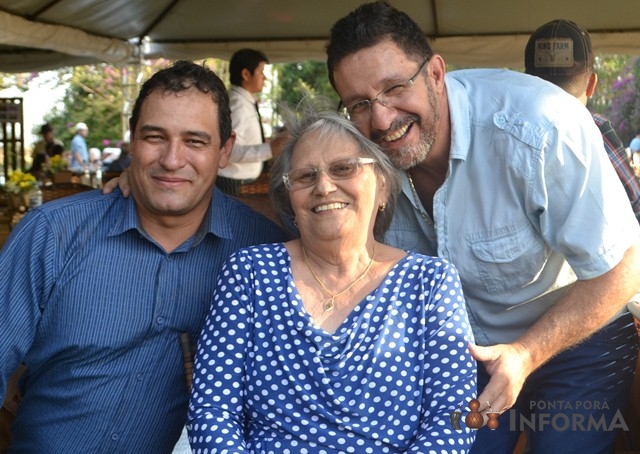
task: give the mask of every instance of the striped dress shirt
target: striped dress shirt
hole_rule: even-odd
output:
[[[287,237],[277,225],[216,189],[209,211],[199,231],[174,251],[168,254],[140,227],[133,198],[124,199],[119,190],[107,196],[96,190],[48,203],[30,211],[14,230],[0,254],[0,337],[0,395],[4,395],[9,374],[22,362],[29,366],[22,386],[24,395],[12,431],[14,453],[170,453],[185,423],[188,397],[178,336],[188,331],[194,340],[200,331],[212,297],[217,274],[224,260],[235,250],[257,243],[286,241]]]

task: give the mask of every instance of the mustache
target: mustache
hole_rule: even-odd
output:
[[[371,140],[376,143],[380,143],[385,136],[392,132],[413,122],[420,124],[420,117],[415,114],[409,114],[399,118],[395,119],[387,130],[373,130],[371,133]]]

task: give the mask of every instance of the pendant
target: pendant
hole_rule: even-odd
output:
[[[323,314],[334,309],[335,306],[334,297],[332,297],[328,299],[322,304]]]

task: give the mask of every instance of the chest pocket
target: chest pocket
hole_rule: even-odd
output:
[[[550,251],[531,227],[528,221],[491,231],[475,233],[467,236],[468,243],[473,254],[476,259],[477,275],[488,293],[495,294],[506,293],[517,290],[535,281],[543,267],[549,255]]]

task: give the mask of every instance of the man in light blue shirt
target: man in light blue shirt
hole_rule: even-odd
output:
[[[89,154],[86,142],[86,138],[89,132],[87,125],[82,122],[76,123],[76,133],[72,139],[70,147],[71,157],[70,168],[73,170],[81,170],[85,164],[88,164],[89,160]]]
[[[364,134],[382,146],[398,167],[405,170],[405,182],[386,241],[396,246],[445,257],[458,267],[477,344],[469,347],[479,363],[480,411],[502,412],[497,430],[480,429],[472,452],[511,453],[518,438],[522,419],[542,414],[531,404],[556,405],[545,417],[605,418],[607,429],[627,403],[626,384],[632,379],[637,353],[637,339],[630,314],[623,307],[640,286],[640,230],[622,186],[604,152],[602,138],[588,111],[579,101],[561,89],[531,76],[504,70],[463,70],[446,74],[444,59],[434,53],[419,26],[405,14],[382,1],[363,5],[334,24],[327,49],[330,80],[342,100],[344,111]],[[549,424],[530,432],[530,452],[609,452],[616,431],[562,431]],[[559,401],[570,401],[571,407],[557,410]],[[575,408],[588,400],[590,407]]]
[[[29,211],[13,231],[0,254],[0,334],[0,396],[5,394],[8,377],[21,364],[28,366],[21,385],[23,397],[11,428],[15,453],[171,453],[186,420],[188,394],[179,338],[186,332],[195,340],[200,333],[222,262],[237,249],[259,243],[284,241],[288,238],[277,225],[214,188],[217,169],[226,164],[234,142],[227,94],[223,82],[205,67],[188,62],[179,62],[157,73],[143,85],[130,120],[132,162],[128,171],[132,197],[124,198],[119,189],[105,197],[99,190],[51,202]]]

